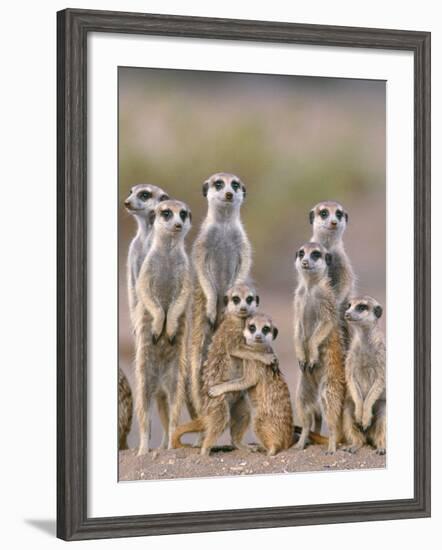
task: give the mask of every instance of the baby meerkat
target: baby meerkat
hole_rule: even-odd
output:
[[[127,379],[121,368],[118,368],[118,414],[119,424],[118,431],[119,441],[118,450],[124,450],[128,449],[127,438],[131,428],[133,413],[133,401],[131,389]]]
[[[328,271],[332,287],[335,291],[341,318],[343,317],[344,311],[350,295],[354,292],[355,281],[355,277],[352,266],[343,244],[343,235],[348,223],[348,214],[339,203],[332,201],[325,201],[315,205],[309,214],[310,223],[313,225],[313,233],[311,241],[321,244],[332,256],[332,260],[329,266]]]
[[[367,442],[375,446],[377,454],[385,454],[386,412],[385,362],[386,354],[384,337],[378,326],[378,321],[383,311],[379,303],[370,296],[362,296],[350,299],[345,315],[345,319],[348,324],[350,332],[350,344],[345,363],[345,372],[347,387],[343,418],[344,434],[350,446],[346,450],[354,452]]]
[[[208,200],[208,212],[194,243],[192,254],[192,263],[195,275],[192,309],[192,329],[190,337],[191,390],[194,409],[199,413],[201,406],[201,367],[207,356],[207,351],[213,332],[220,320],[223,307],[223,299],[228,289],[237,283],[246,282],[249,275],[251,264],[251,246],[240,219],[240,209],[246,194],[245,186],[235,174],[216,173],[203,183],[203,194]]]
[[[248,395],[253,411],[253,425],[255,433],[270,457],[281,451],[287,449],[294,443],[294,435],[293,416],[288,387],[280,371],[276,360],[268,367],[263,365],[260,360],[250,358],[251,352],[273,353],[272,342],[277,336],[278,330],[268,315],[258,313],[247,318],[246,325],[243,332],[245,344],[232,351],[232,356],[243,359],[243,375],[239,378],[212,386],[209,390],[209,396],[215,397],[248,389]]]
[[[301,373],[297,389],[296,408],[303,429],[297,445],[297,449],[304,449],[310,429],[317,430],[323,416],[326,421],[330,433],[327,453],[334,453],[341,434],[341,418],[345,386],[344,361],[336,299],[328,273],[328,267],[332,261],[332,256],[320,243],[310,242],[303,245],[296,253],[295,266],[299,277],[294,299],[294,336],[295,350]]]
[[[136,282],[143,262],[148,250],[150,240],[149,239],[152,227],[151,220],[151,213],[159,202],[169,199],[167,193],[160,188],[156,186],[148,184],[139,184],[132,187],[130,194],[125,201],[124,205],[128,213],[132,215],[137,223],[137,233],[130,243],[127,261],[127,278],[129,309],[131,321],[134,322],[134,314],[137,301],[136,290]]]
[[[174,448],[182,446],[180,439],[185,433],[198,432],[204,433],[201,449],[201,454],[208,454],[216,441],[230,424],[230,428],[233,445],[238,448],[246,448],[241,442],[250,421],[250,409],[244,393],[236,392],[216,398],[209,398],[209,389],[213,386],[239,376],[242,371],[242,360],[231,357],[231,352],[239,347],[243,341],[243,331],[246,319],[249,315],[253,314],[260,299],[249,285],[241,284],[231,288],[225,296],[226,310],[222,321],[214,335],[208,353],[208,357],[202,368],[202,382],[201,411],[199,416],[192,421],[179,427],[174,434],[172,443]],[[251,352],[250,357],[261,361],[266,364],[270,364],[276,360],[274,353]]]
[[[184,379],[186,375],[186,354],[184,332],[186,313],[191,291],[191,282],[189,261],[184,246],[184,240],[191,226],[191,212],[185,203],[173,200],[167,200],[158,204],[151,216],[153,227],[149,250],[141,268],[136,287],[138,298],[135,314],[136,354],[136,408],[140,432],[139,455],[149,451],[150,421],[150,411],[152,399],[156,398],[160,417],[164,431],[162,449],[171,445],[170,438],[177,425],[184,397]]]

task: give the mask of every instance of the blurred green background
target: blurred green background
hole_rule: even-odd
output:
[[[296,248],[311,237],[308,210],[320,200],[338,200],[348,210],[350,218],[344,241],[358,277],[358,287],[361,292],[371,294],[385,305],[385,82],[377,81],[156,69],[119,68],[119,264],[120,270],[119,315],[120,363],[132,382],[133,344],[128,317],[125,272],[127,250],[136,225],[122,206],[132,184],[146,182],[159,185],[173,197],[188,202],[193,214],[193,228],[187,239],[188,251],[208,206],[201,193],[202,182],[211,174],[218,171],[234,172],[247,186],[247,197],[242,209],[242,218],[254,251],[253,276],[261,297],[262,310],[271,314],[281,331],[275,346],[293,398],[298,374],[293,351],[292,334],[292,301],[295,282],[293,259]],[[160,442],[160,430],[156,416],[153,422],[154,446]],[[133,427],[129,440],[130,445],[136,445],[137,433]],[[246,439],[255,440],[250,433]]]

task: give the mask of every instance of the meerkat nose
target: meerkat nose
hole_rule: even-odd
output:
[[[247,312],[247,308],[245,307],[241,307],[240,310],[240,312],[244,313]]]
[[[338,225],[337,224],[337,222],[338,221],[335,220],[331,221],[331,225],[334,226]]]
[[[125,200],[124,204],[126,207],[130,206],[130,202],[127,198],[127,200]]]
[[[176,223],[175,225],[175,229],[179,230],[182,229],[182,224],[180,223]]]
[[[225,195],[226,199],[231,200],[233,197],[233,193],[229,192],[225,192],[227,193]]]
[[[261,335],[257,335],[256,334],[255,339],[257,342],[261,342],[262,341],[262,337]]]

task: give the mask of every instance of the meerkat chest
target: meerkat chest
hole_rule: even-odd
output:
[[[366,395],[378,377],[378,370],[376,361],[372,353],[362,348],[357,347],[349,353],[348,361],[351,366],[351,376],[358,384],[364,396]]]
[[[321,297],[315,289],[310,289],[301,293],[299,297],[299,306],[298,308],[299,320],[302,324],[304,333],[307,338],[311,336],[316,328],[318,323],[321,321],[320,306]]]
[[[206,242],[207,247],[206,256],[206,267],[212,277],[212,280],[217,284],[219,292],[223,292],[234,283],[239,268],[243,238],[242,232],[237,227],[226,224],[214,225],[208,232]]]
[[[177,296],[182,286],[187,264],[181,254],[168,254],[160,251],[150,255],[149,259],[150,283],[152,290],[163,307],[167,307]]]

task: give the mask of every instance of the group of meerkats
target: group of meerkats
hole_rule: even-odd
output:
[[[182,447],[181,436],[189,432],[200,433],[195,445],[201,448],[201,454],[207,454],[228,427],[234,448],[256,450],[241,442],[253,416],[253,428],[263,451],[273,455],[296,444],[296,449],[304,449],[309,442],[328,444],[327,453],[335,453],[338,444],[343,443],[347,451],[354,452],[368,442],[381,454],[385,454],[386,408],[385,373],[385,342],[378,325],[383,309],[376,300],[368,296],[354,296],[355,276],[341,239],[348,223],[348,214],[339,203],[327,201],[317,204],[309,213],[314,236],[297,250],[294,263],[297,274],[297,284],[294,297],[294,346],[300,374],[296,395],[296,410],[302,429],[294,426],[289,390],[280,371],[272,345],[279,332],[270,316],[257,310],[260,300],[250,280],[252,259],[251,246],[240,218],[240,209],[246,195],[245,185],[236,175],[216,172],[203,183],[203,194],[208,203],[208,210],[194,243],[189,260],[185,247],[185,238],[191,226],[192,214],[185,203],[170,199],[166,192],[156,186],[144,184],[134,186],[124,204],[139,227],[129,247],[127,276],[130,316],[135,338],[135,408],[139,430],[139,456],[149,452],[151,409],[155,400],[163,429],[162,449]],[[132,394],[126,378],[120,368],[119,375],[119,448],[127,448],[127,437],[132,421]],[[185,403],[191,419],[189,423],[179,425],[180,415]],[[328,438],[320,434],[323,419],[328,427]]]

